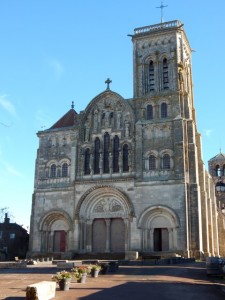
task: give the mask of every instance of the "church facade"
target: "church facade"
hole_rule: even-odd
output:
[[[37,133],[39,140],[35,170],[35,179],[31,217],[29,254],[34,256],[49,253],[60,254],[64,257],[73,257],[77,254],[124,254],[133,252],[168,255],[176,253],[186,257],[199,257],[219,254],[219,244],[216,201],[213,182],[204,167],[201,154],[201,137],[197,130],[193,93],[191,56],[192,52],[181,22],[176,20],[135,29],[131,37],[133,44],[133,78],[134,94],[132,99],[126,99],[111,90],[109,78],[106,82],[108,88],[93,99],[82,112],[77,113],[72,105],[71,109],[49,129]]]

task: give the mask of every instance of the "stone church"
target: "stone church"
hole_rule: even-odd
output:
[[[134,253],[165,256],[178,254],[187,257],[202,257],[212,255],[219,255],[219,238],[217,204],[213,180],[204,167],[201,152],[201,137],[197,130],[193,93],[192,69],[191,60],[192,51],[181,22],[177,20],[134,29],[131,37],[133,45],[133,82],[134,94],[132,99],[125,99],[117,93],[111,90],[111,79],[106,79],[106,90],[93,98],[84,110],[77,114],[73,105],[51,128],[38,132],[39,144],[36,161],[34,190],[32,201],[29,256],[53,254],[65,258],[74,258],[78,255],[105,257],[128,257]]]

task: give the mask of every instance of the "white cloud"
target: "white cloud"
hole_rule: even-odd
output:
[[[10,114],[14,116],[16,116],[16,111],[14,106],[6,97],[8,96],[4,95],[0,95],[0,106],[4,109]]]
[[[13,167],[9,165],[8,166],[7,164],[6,169],[8,172],[9,173],[13,175],[18,177],[22,177],[22,174]]]
[[[204,131],[206,136],[209,137],[210,137],[213,131],[214,130],[209,129],[205,129]]]
[[[5,161],[1,159],[0,162],[0,163],[4,168],[6,171],[7,172],[12,175],[18,177],[23,177],[22,173],[21,173],[18,171],[11,165]],[[2,151],[0,154],[1,155],[2,155]]]
[[[61,62],[57,60],[50,60],[49,63],[49,65],[52,69],[56,78],[59,79],[61,78],[64,70],[64,68]]]

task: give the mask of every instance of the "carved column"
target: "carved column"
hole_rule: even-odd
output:
[[[40,231],[40,250],[41,252],[44,251],[44,232],[42,231]]]
[[[48,240],[48,251],[50,252],[54,251],[54,244],[53,246],[54,238],[54,231],[47,231],[46,234],[46,240]]]
[[[111,224],[111,219],[105,219],[106,227],[106,252],[110,252],[110,242],[111,238],[110,234]]]
[[[86,248],[87,252],[91,252],[92,250],[92,228],[93,220],[88,220],[86,226]]]
[[[173,232],[173,228],[168,228],[169,240],[169,250],[173,250],[174,248]]]
[[[80,237],[79,235],[80,242],[79,246],[80,250],[80,252],[83,252],[84,242],[84,225],[83,220],[81,220],[79,226],[80,228],[79,233]]]
[[[150,234],[149,239],[149,249],[150,251],[154,251],[154,228],[152,228],[151,230],[150,228],[149,236]]]
[[[128,251],[129,249],[129,221],[126,217],[126,219],[122,219],[124,220],[125,230],[125,246],[124,244],[125,248],[125,251]]]

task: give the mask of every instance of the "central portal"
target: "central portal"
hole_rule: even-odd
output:
[[[111,219],[95,219],[93,222],[93,239],[92,246],[93,252],[124,252],[125,250],[125,227],[123,219],[119,218],[113,218]]]

